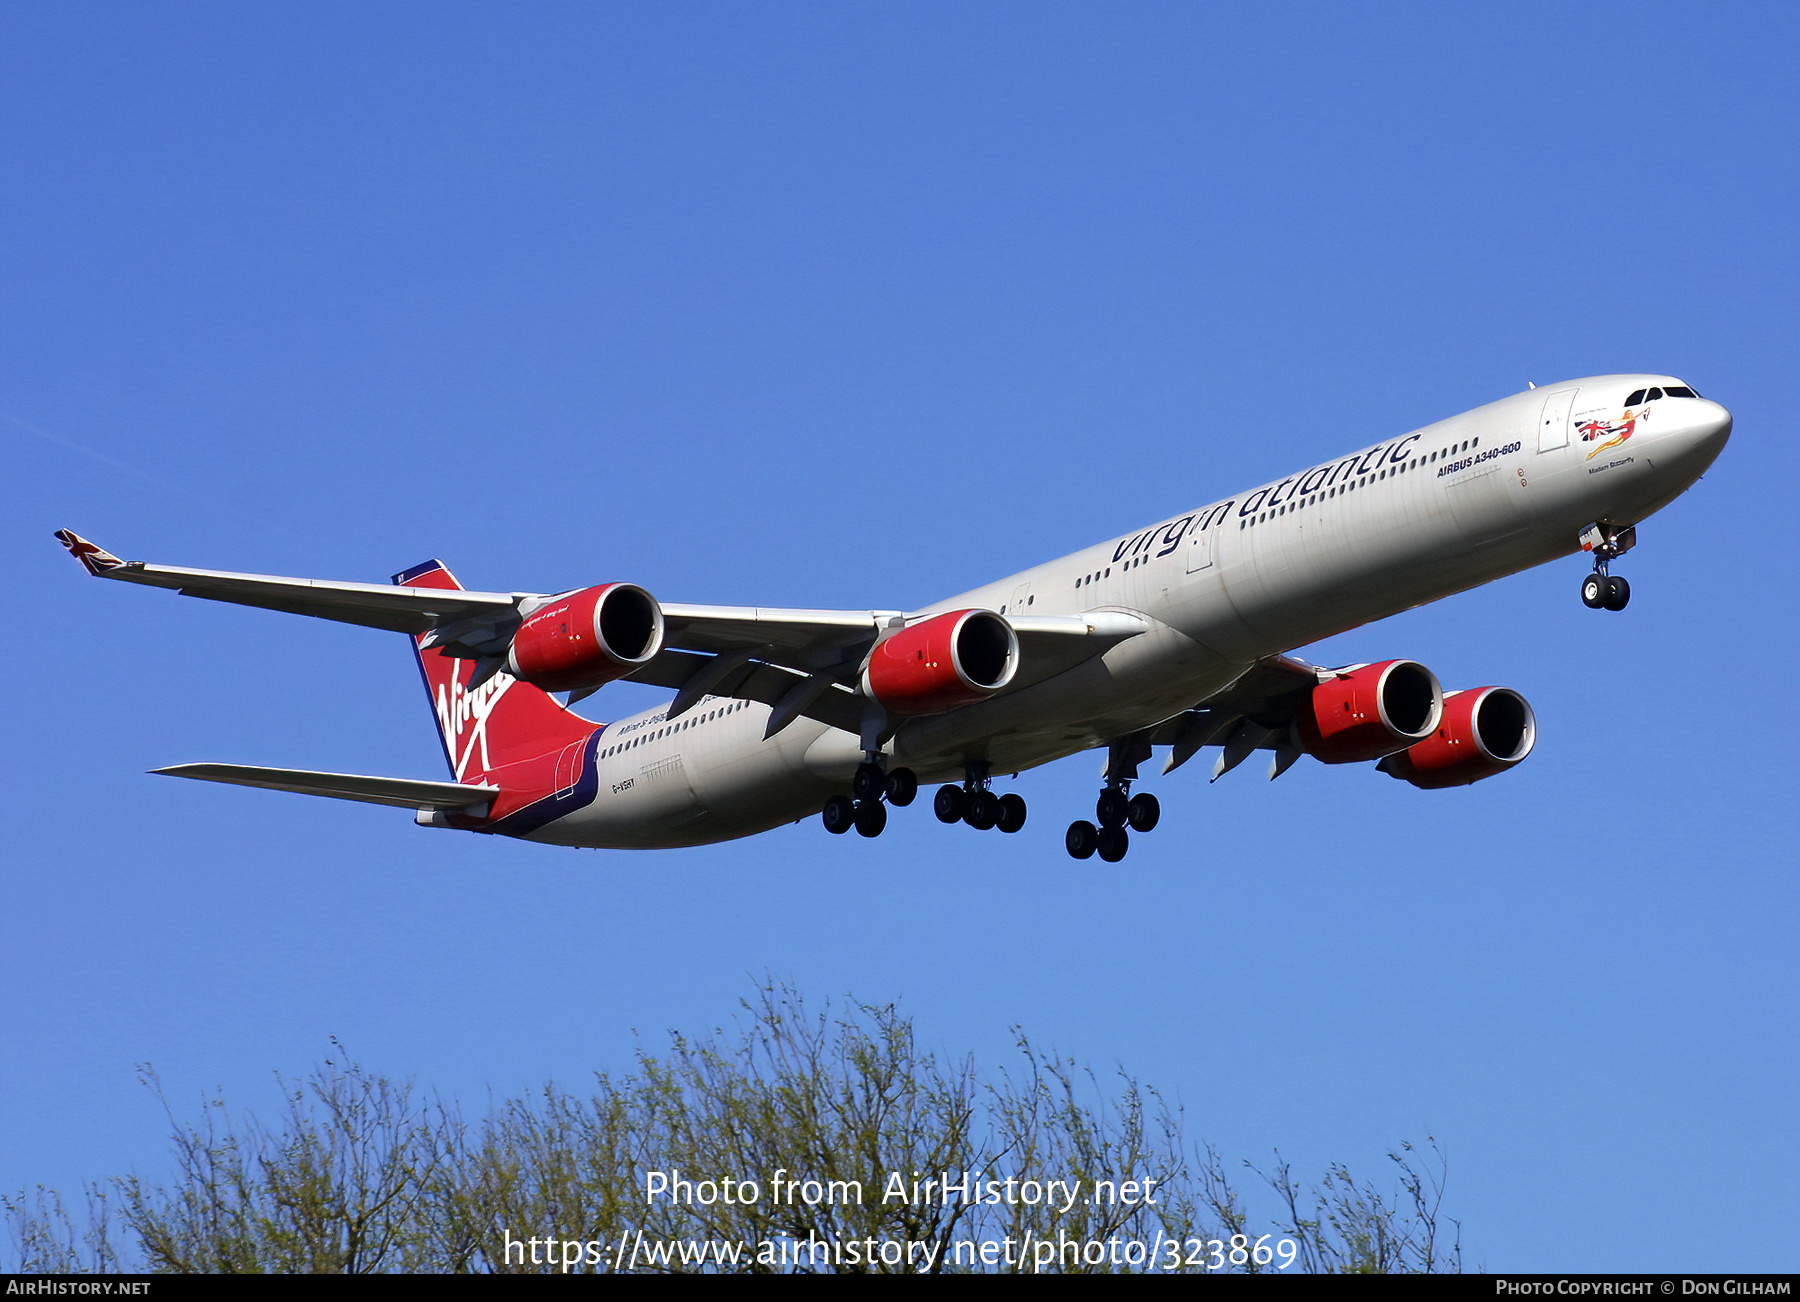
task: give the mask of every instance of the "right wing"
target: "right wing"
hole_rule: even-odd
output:
[[[1169,745],[1172,749],[1163,769],[1165,774],[1184,764],[1205,746],[1222,746],[1212,777],[1215,781],[1258,749],[1275,751],[1270,777],[1279,776],[1300,757],[1290,729],[1297,710],[1309,691],[1337,671],[1322,669],[1291,656],[1277,655],[1257,661],[1227,686],[1190,709],[1149,730],[1142,743],[1147,757],[1149,745]]]

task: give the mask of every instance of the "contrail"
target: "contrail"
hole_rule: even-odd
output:
[[[27,421],[7,413],[0,412],[0,419],[65,449],[78,453],[120,471],[162,487],[179,491],[185,491],[181,486],[103,453],[63,437]]]

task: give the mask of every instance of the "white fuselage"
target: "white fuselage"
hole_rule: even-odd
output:
[[[1588,524],[1634,525],[1684,492],[1718,455],[1730,433],[1730,414],[1705,398],[1664,397],[1620,418],[1633,391],[1681,382],[1652,374],[1587,378],[1532,389],[931,605],[924,613],[976,607],[1014,615],[1067,615],[1100,610],[1128,611],[1147,620],[1149,630],[1060,673],[1034,681],[1027,662],[1011,690],[950,713],[902,722],[887,745],[890,764],[911,767],[923,781],[961,780],[969,760],[1009,774],[1105,743],[1169,718],[1228,685],[1256,661],[1580,550],[1579,533]],[[597,753],[598,792],[591,804],[528,835],[532,841],[595,847],[648,848],[701,844],[744,836],[817,813],[827,796],[844,789],[863,752],[858,737],[803,717],[765,741],[768,705],[710,697],[671,724],[659,708],[608,726]]]

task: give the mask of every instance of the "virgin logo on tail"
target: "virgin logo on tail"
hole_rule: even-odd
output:
[[[451,752],[453,770],[459,781],[467,780],[470,763],[479,745],[480,761],[475,773],[485,773],[493,767],[488,752],[487,726],[498,702],[515,683],[514,679],[503,673],[497,674],[471,691],[464,686],[462,670],[459,666],[447,684],[441,684],[436,688],[434,706],[442,735]]]

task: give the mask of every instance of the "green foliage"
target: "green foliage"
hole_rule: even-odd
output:
[[[1394,1156],[1399,1188],[1389,1197],[1334,1164],[1316,1188],[1303,1190],[1282,1161],[1264,1178],[1282,1212],[1268,1229],[1254,1228],[1215,1151],[1199,1151],[1190,1170],[1179,1111],[1123,1072],[1110,1094],[1092,1072],[1038,1050],[1021,1035],[1017,1063],[984,1081],[972,1062],[920,1051],[911,1021],[892,1005],[809,1011],[792,988],[770,984],[745,1003],[735,1027],[693,1039],[675,1033],[661,1057],[640,1048],[634,1071],[618,1080],[601,1073],[585,1098],[555,1086],[496,1105],[480,1124],[465,1124],[457,1107],[335,1055],[304,1081],[287,1083],[277,1125],[231,1114],[222,1098],[207,1099],[197,1126],[171,1118],[175,1177],[167,1186],[132,1175],[89,1187],[82,1229],[52,1190],[3,1199],[18,1271],[325,1272],[494,1272],[559,1270],[565,1250],[578,1270],[980,1270],[1273,1269],[1276,1263],[1230,1247],[1289,1240],[1294,1270],[1395,1272],[1460,1270],[1460,1244],[1439,1244],[1443,1156],[1421,1171],[1410,1145]],[[914,1196],[913,1181],[945,1179],[981,1191],[989,1180],[1064,1181],[1064,1195],[1039,1199]],[[691,1181],[756,1180],[757,1198],[647,1199],[652,1171]],[[626,1255],[628,1248],[681,1242],[749,1245],[742,1261]],[[851,1243],[917,1243],[916,1255],[899,1262],[788,1248]],[[1099,1263],[1066,1244],[1114,1244]],[[977,1258],[977,1243],[1010,1245],[1002,1257]],[[1092,1199],[1099,1188],[1138,1191],[1138,1198]],[[1122,1242],[1144,1244],[1134,1263],[1120,1256]]]

